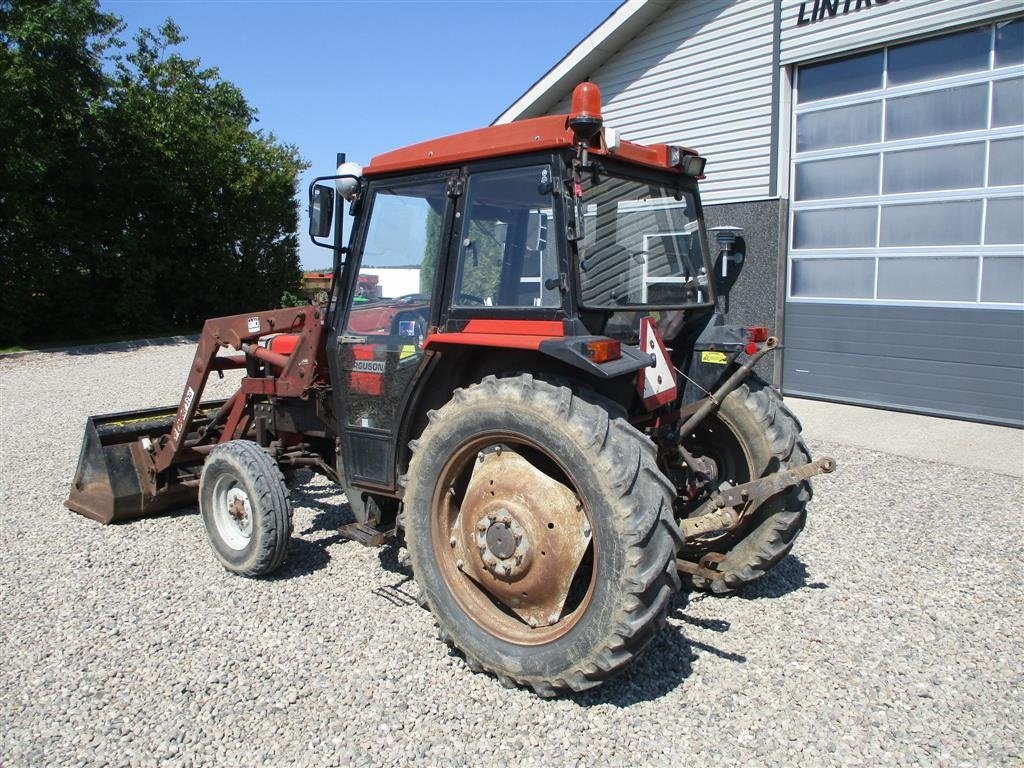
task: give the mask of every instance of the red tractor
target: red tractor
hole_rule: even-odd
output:
[[[624,667],[657,633],[681,584],[723,594],[759,578],[789,552],[805,521],[811,476],[834,469],[831,458],[811,462],[796,420],[773,389],[752,372],[756,363],[779,346],[764,328],[725,325],[697,189],[705,161],[686,147],[631,144],[603,126],[598,88],[586,82],[575,90],[571,112],[444,137],[378,156],[365,169],[346,163],[310,186],[310,236],[335,252],[332,289],[326,303],[207,320],[178,407],[90,418],[68,508],[105,523],[198,503],[212,547],[225,568],[246,576],[266,575],[281,565],[288,551],[292,512],[285,478],[303,467],[323,474],[343,488],[355,519],[342,534],[372,546],[404,540],[421,593],[447,641],[464,654],[467,664],[546,695],[592,688]],[[387,298],[360,292],[360,266],[413,268],[419,290]],[[227,369],[245,369],[238,391],[226,401],[200,401],[209,374]],[[343,199],[355,223],[347,245],[342,244]]]

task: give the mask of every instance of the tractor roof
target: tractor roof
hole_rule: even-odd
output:
[[[571,148],[575,143],[573,130],[569,126],[570,115],[563,114],[540,117],[482,128],[426,141],[376,156],[364,170],[366,176],[461,164],[469,161],[487,159],[535,151]],[[646,146],[622,140],[615,146],[609,147],[606,138],[611,138],[606,129],[601,129],[588,144],[589,151],[594,154],[617,157],[627,162],[682,172],[670,162],[669,146],[662,144]],[[684,150],[684,154],[697,154],[692,150]]]

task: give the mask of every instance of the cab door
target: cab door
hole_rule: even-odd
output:
[[[383,491],[394,490],[396,442],[404,404],[425,361],[423,345],[429,328],[437,323],[437,301],[451,225],[455,173],[440,173],[404,179],[371,181],[362,204],[368,215],[354,237],[342,284],[347,303],[336,319],[329,344],[332,384],[341,435],[341,459],[347,484],[376,487]]]

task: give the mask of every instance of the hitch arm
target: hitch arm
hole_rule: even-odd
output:
[[[836,464],[832,457],[824,457],[810,463],[769,475],[747,483],[717,491],[697,510],[697,514],[682,520],[680,524],[685,538],[690,539],[710,533],[730,530],[738,526],[745,517],[773,496],[814,476],[834,471]]]

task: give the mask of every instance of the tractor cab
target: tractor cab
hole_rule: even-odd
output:
[[[574,331],[613,337],[625,343],[637,343],[640,316],[655,315],[664,329],[678,330],[681,313],[711,309],[715,303],[711,261],[697,187],[705,161],[687,148],[663,145],[643,146],[622,140],[615,130],[602,125],[597,87],[586,82],[576,89],[572,113],[491,127],[434,140],[375,157],[365,170],[346,162],[334,178],[350,202],[356,222],[347,249],[342,242],[341,216],[334,216],[334,243],[317,242],[346,255],[348,275],[335,286],[337,296],[349,296],[350,312],[358,312],[358,281],[382,267],[401,266],[418,274],[418,295],[432,306],[426,324],[442,333],[458,332],[467,319],[579,320]],[[311,191],[311,233],[328,234],[331,222],[316,201],[330,195],[330,186],[315,183]]]
[[[338,261],[326,342],[347,483],[395,492],[399,470],[408,459],[403,430],[417,431],[422,425],[403,416],[442,404],[450,392],[485,375],[530,370],[580,381],[629,407],[635,400],[634,381],[659,353],[664,374],[659,402],[675,394],[675,379],[662,342],[641,350],[642,318],[651,317],[653,335],[678,335],[688,317],[707,317],[716,302],[697,184],[705,162],[690,149],[662,145],[646,146],[630,143],[602,124],[597,87],[586,82],[576,89],[572,113],[495,126],[430,141],[377,156],[366,168],[344,162],[334,177],[324,177],[311,185],[310,230],[315,242],[334,249]],[[401,272],[406,276],[401,290],[381,278],[379,299],[368,303],[360,287],[369,277]],[[343,245],[340,208],[331,202],[332,186],[348,202],[354,225],[347,246]],[[322,242],[333,228],[333,242]]]

